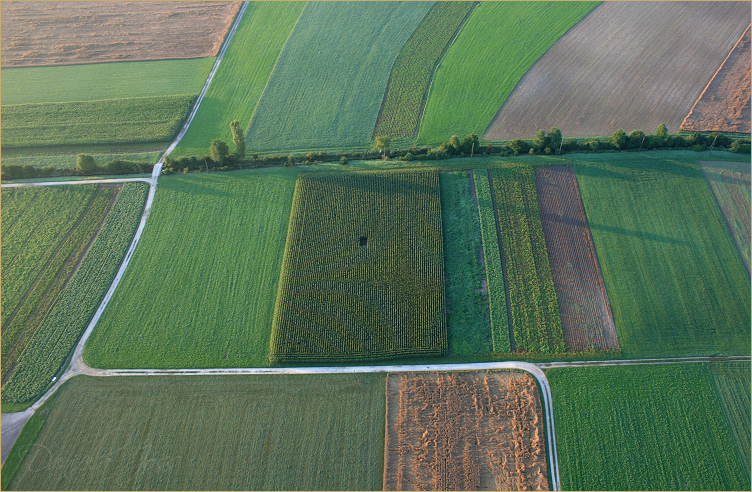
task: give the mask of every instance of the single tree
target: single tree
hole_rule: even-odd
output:
[[[390,138],[386,136],[377,136],[372,146],[372,148],[381,152],[382,154],[382,158],[386,158],[386,151],[390,146]]]
[[[559,153],[562,146],[563,140],[561,130],[555,127],[551,127],[549,134],[549,147]]]
[[[596,138],[594,138],[588,141],[588,143],[589,147],[595,152],[597,151],[600,145],[600,143],[598,139]]]
[[[94,159],[92,156],[84,154],[79,154],[77,157],[76,166],[76,170],[83,174],[93,174],[96,170],[96,164]]]
[[[224,164],[229,154],[229,148],[226,143],[219,139],[214,139],[211,144],[210,151],[212,160],[219,165]]]
[[[241,162],[245,157],[245,139],[240,127],[238,120],[233,120],[230,125],[233,137],[233,142],[236,147],[236,154]]]
[[[540,129],[534,134],[533,141],[533,145],[536,150],[539,150],[547,146],[545,131]]]
[[[627,140],[627,136],[625,130],[619,129],[610,137],[610,143],[618,150],[623,150],[626,146]]]
[[[667,138],[668,134],[666,125],[662,123],[657,128],[655,132],[656,136],[663,139]]]
[[[519,155],[522,152],[524,152],[525,146],[524,142],[520,139],[514,139],[508,144],[510,148],[511,148],[515,155]]]
[[[638,148],[642,146],[645,139],[645,133],[641,130],[634,130],[628,134],[628,148]]]

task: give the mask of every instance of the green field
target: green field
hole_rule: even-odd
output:
[[[439,173],[441,192],[442,218],[444,257],[444,266],[446,282],[448,349],[448,355],[488,354],[492,352],[491,333],[488,316],[488,302],[486,294],[482,290],[484,275],[479,259],[481,246],[479,217],[475,210],[472,196],[470,175],[466,172]]]
[[[600,367],[551,369],[547,371],[553,399],[557,446],[562,489],[567,490],[750,490],[749,461],[745,463],[737,452],[732,429],[727,422],[707,364],[694,363],[642,366]],[[749,421],[750,401],[748,397],[739,419]],[[745,381],[749,382],[749,363]]]
[[[84,359],[93,367],[124,368],[249,367],[266,365],[275,299],[297,170],[293,169],[268,169],[228,173],[194,174],[167,176],[160,179],[150,216],[142,237],[121,283],[86,345]]]
[[[90,378],[82,376],[70,380],[62,388],[38,436],[11,481],[9,490],[380,490],[383,476],[385,404],[385,374],[328,375],[261,375],[263,376]]]
[[[563,34],[596,6],[598,2],[483,2],[474,11],[438,68],[427,103],[418,141],[422,144],[439,144],[453,135],[467,135],[474,132],[481,136],[519,80],[540,56]]]
[[[141,182],[132,182],[124,184],[94,242],[78,268],[27,345],[11,377],[2,389],[2,403],[25,403],[34,401],[49,387],[51,379],[58,374],[83,333],[115,277],[139,224],[148,192],[148,185]]]
[[[249,152],[272,150],[309,149],[362,145],[370,143],[393,63],[404,44],[432,6],[431,2],[309,2],[305,7],[281,52],[247,129],[246,144]]]
[[[296,186],[275,311],[269,358],[271,362],[297,361],[375,360],[416,355],[445,355],[447,346],[440,191],[438,174],[429,172],[411,173],[318,173],[300,176]]]
[[[10,68],[2,68],[2,87],[1,92],[3,111],[7,105],[88,101],[142,97],[156,97],[186,94],[199,94],[214,63],[213,57],[195,59],[84,64],[65,66]]]
[[[211,141],[217,137],[230,144],[233,152],[230,123],[237,119],[243,129],[247,128],[254,110],[282,48],[306,2],[275,2],[249,2],[245,12],[225,53],[193,122],[180,143],[173,152],[172,156],[208,155]]]
[[[38,168],[47,167],[52,167],[58,169],[72,169],[76,166],[77,154],[69,154],[67,155],[42,155],[2,156],[2,165],[31,165]],[[116,159],[129,160],[154,164],[158,161],[163,152],[132,152],[128,153],[94,153],[90,154],[95,159],[96,165],[102,167],[108,162]]]
[[[387,136],[393,139],[400,138],[417,138],[421,118],[435,70],[464,21],[476,5],[474,2],[441,1],[436,2],[401,50],[394,63],[374,133],[375,136]]]
[[[752,417],[750,408],[751,394],[751,374],[749,362],[743,363],[726,363],[710,364],[709,367],[714,386],[721,402],[726,418],[729,423],[739,456],[749,475],[752,468],[750,459],[752,436],[751,428]]]
[[[20,188],[8,188],[2,191],[2,370],[2,379],[6,380],[25,348],[68,281],[108,212],[110,203],[119,190],[112,188],[100,188],[96,185]]]
[[[717,353],[745,355],[750,353],[750,280],[696,159],[691,152],[673,152],[669,154],[660,153],[576,155],[572,157],[594,243],[608,294],[623,355],[629,357],[713,355]]]
[[[31,147],[82,144],[123,144],[167,141],[174,138],[187,117],[196,98],[193,94],[139,98],[129,98],[80,102],[27,104],[3,106],[2,148]]]

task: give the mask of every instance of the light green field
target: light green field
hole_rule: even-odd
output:
[[[273,150],[308,149],[362,145],[370,142],[393,63],[404,44],[432,6],[432,2],[309,2],[305,7],[282,50],[246,132],[246,145],[249,152]]]
[[[552,393],[561,484],[563,490],[750,490],[749,461],[745,463],[737,452],[733,432],[726,419],[718,393],[714,389],[708,364],[693,363],[641,366],[558,368],[547,371]],[[746,398],[746,417],[749,421],[750,401]]]
[[[519,80],[540,56],[563,34],[596,6],[598,2],[483,2],[474,11],[438,68],[427,103],[418,139],[419,144],[439,144],[455,134],[460,137],[475,132],[481,136]]]
[[[249,367],[266,365],[275,299],[297,170],[293,169],[268,169],[243,172],[177,175],[161,177],[147,225],[126,273],[86,346],[84,357],[90,366],[116,368]]]
[[[237,118],[242,129],[247,128],[254,110],[282,48],[306,3],[304,2],[249,2],[245,12],[225,53],[193,122],[178,146],[171,152],[173,157],[196,155],[208,155],[211,141],[217,137],[228,143],[234,152],[229,124]]]
[[[573,155],[572,159],[610,302],[623,355],[628,357],[713,355],[717,353],[743,355],[750,353],[750,280],[696,159],[691,152]]]
[[[2,68],[2,106],[21,104],[86,101],[140,97],[166,96],[184,94],[199,94],[215,61],[213,57],[196,59],[107,63],[44,67]]]
[[[383,474],[385,410],[385,374],[379,374],[333,375],[281,375],[205,377],[190,376],[111,378],[76,377],[64,385],[32,447],[18,469],[7,490],[380,490]]]

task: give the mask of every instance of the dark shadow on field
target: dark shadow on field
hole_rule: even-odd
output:
[[[678,160],[674,157],[669,156],[655,155],[649,151],[644,152],[610,153],[589,154],[570,157],[570,163],[576,170],[577,175],[597,178],[616,179],[632,183],[645,182],[647,177],[639,171],[654,172],[658,175],[663,174],[671,174],[688,178],[698,178],[697,173],[696,163]]]
[[[395,195],[400,194],[407,195],[415,193],[424,194],[432,194],[440,192],[438,178],[436,181],[436,187],[416,182],[409,177],[417,173],[406,173],[395,172],[387,173],[375,173],[365,172],[349,174],[356,179],[337,180],[337,183],[342,186],[366,192],[377,192],[382,195]],[[308,179],[314,182],[328,182],[330,177],[343,174],[332,172],[333,173],[326,172],[314,174],[303,174],[300,179]],[[425,171],[429,173],[434,171]]]

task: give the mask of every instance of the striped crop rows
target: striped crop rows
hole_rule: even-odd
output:
[[[507,303],[504,281],[504,277],[495,216],[488,174],[486,170],[473,170],[473,177],[477,198],[480,219],[484,258],[487,282],[493,351],[498,353],[511,352],[508,318]]]
[[[115,276],[139,223],[149,186],[143,183],[125,183],[95,241],[68,285],[63,291],[42,324],[27,345],[11,378],[3,388],[2,403],[22,403],[34,400],[46,390],[51,379],[61,368],[86,327]]]
[[[297,181],[281,274],[270,345],[270,362],[312,360],[380,359],[414,355],[441,355],[446,352],[447,338],[445,323],[442,228],[439,180],[436,172],[379,174],[367,173],[329,173],[299,177]]]

